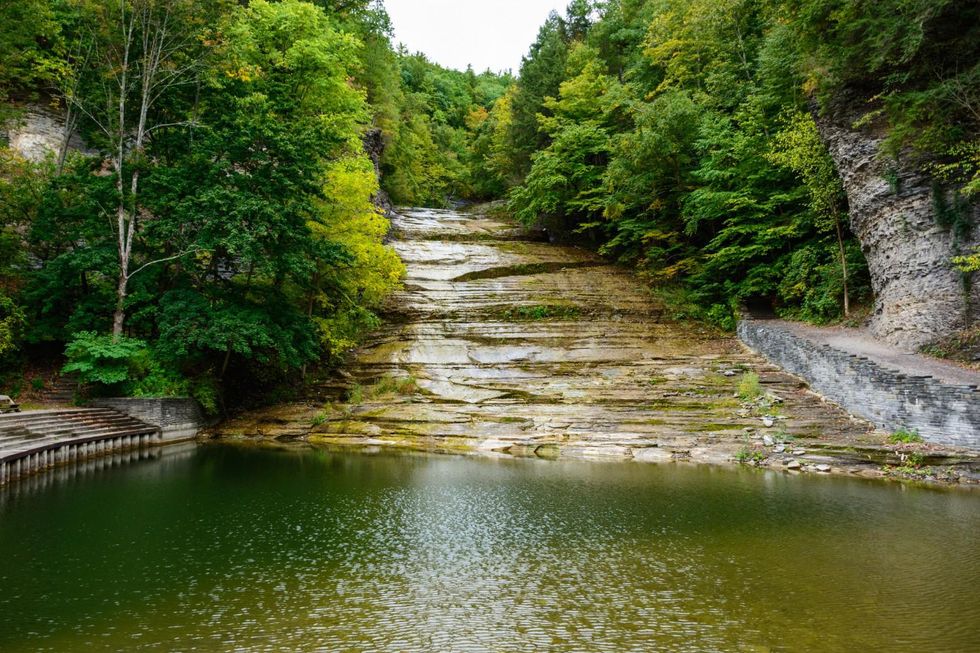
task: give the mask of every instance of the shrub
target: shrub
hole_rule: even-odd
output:
[[[917,431],[903,428],[895,432],[889,437],[889,441],[893,444],[899,444],[920,443],[924,441]]]
[[[24,312],[7,296],[0,292],[0,359],[16,350],[18,346],[18,341],[21,337],[26,320]]]
[[[81,382],[99,387],[103,390],[128,392],[133,382],[145,376],[148,356],[146,343],[141,340],[124,337],[115,338],[111,335],[104,335],[94,332],[84,331],[75,334],[74,338],[67,346],[65,352],[68,362],[63,368],[62,372],[77,374]]]
[[[326,422],[329,418],[326,412],[320,412],[313,417],[310,424],[314,427],[320,426]]]
[[[96,393],[143,397],[189,396],[197,400],[207,414],[214,415],[219,412],[220,395],[217,383],[210,375],[190,380],[179,372],[161,363],[144,341],[125,337],[115,338],[93,332],[79,332],[66,349],[67,362],[62,372],[77,374],[81,382],[95,386]]]

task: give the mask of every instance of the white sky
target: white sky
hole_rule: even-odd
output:
[[[431,60],[446,67],[464,70],[470,63],[478,73],[488,69],[499,72],[510,68],[516,75],[522,58],[536,37],[538,30],[553,9],[563,13],[569,0],[385,0],[384,4],[392,20],[395,32],[395,44],[402,43],[412,52],[422,51]]]

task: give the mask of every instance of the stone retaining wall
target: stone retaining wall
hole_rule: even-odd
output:
[[[739,322],[738,335],[746,345],[789,372],[803,378],[813,390],[838,404],[849,412],[872,422],[879,428],[893,432],[903,428],[915,430],[928,442],[980,451],[980,394],[976,387],[945,384],[931,377],[908,376],[886,368],[873,361],[801,337],[765,320],[748,319]]]
[[[195,400],[188,398],[109,398],[90,402],[91,406],[111,408],[158,427],[162,430],[163,442],[172,442],[194,438],[207,424],[203,411]]]

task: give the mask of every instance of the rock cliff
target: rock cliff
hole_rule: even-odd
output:
[[[851,227],[861,244],[869,266],[876,303],[869,327],[874,335],[894,345],[912,350],[969,326],[980,316],[980,283],[973,283],[952,265],[953,256],[968,253],[980,244],[980,208],[977,204],[960,207],[959,228],[952,224],[940,207],[952,202],[948,191],[937,191],[932,180],[908,152],[897,158],[883,154],[884,132],[870,127],[857,129],[855,123],[867,109],[865,104],[848,100],[817,114],[818,126],[842,177],[849,204]]]
[[[60,152],[65,135],[65,119],[61,113],[43,104],[30,104],[23,107],[19,115],[0,128],[0,132],[12,148],[26,158],[33,161],[41,161],[50,156],[56,156]],[[87,152],[85,144],[75,133],[69,137],[69,149]]]
[[[381,183],[382,174],[381,169],[381,161],[385,146],[382,130],[375,128],[366,132],[363,138],[364,149],[373,162],[376,174],[379,184]],[[391,216],[393,209],[393,205],[388,195],[383,189],[379,189],[378,193],[374,196],[374,202],[387,216]]]

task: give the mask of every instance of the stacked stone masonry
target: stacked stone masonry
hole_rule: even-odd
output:
[[[199,405],[195,400],[187,398],[152,398],[148,399],[114,398],[112,399],[102,399],[92,403],[96,406],[111,408],[137,419],[160,428],[164,442],[174,442],[194,438],[207,423]]]
[[[791,373],[803,378],[815,392],[838,404],[849,412],[872,422],[881,429],[893,432],[903,429],[916,430],[927,442],[980,451],[980,391],[974,386],[956,386],[943,383],[931,377],[909,376],[886,368],[873,361],[801,337],[765,320],[749,320],[740,321],[738,332],[742,341],[748,346]]]

